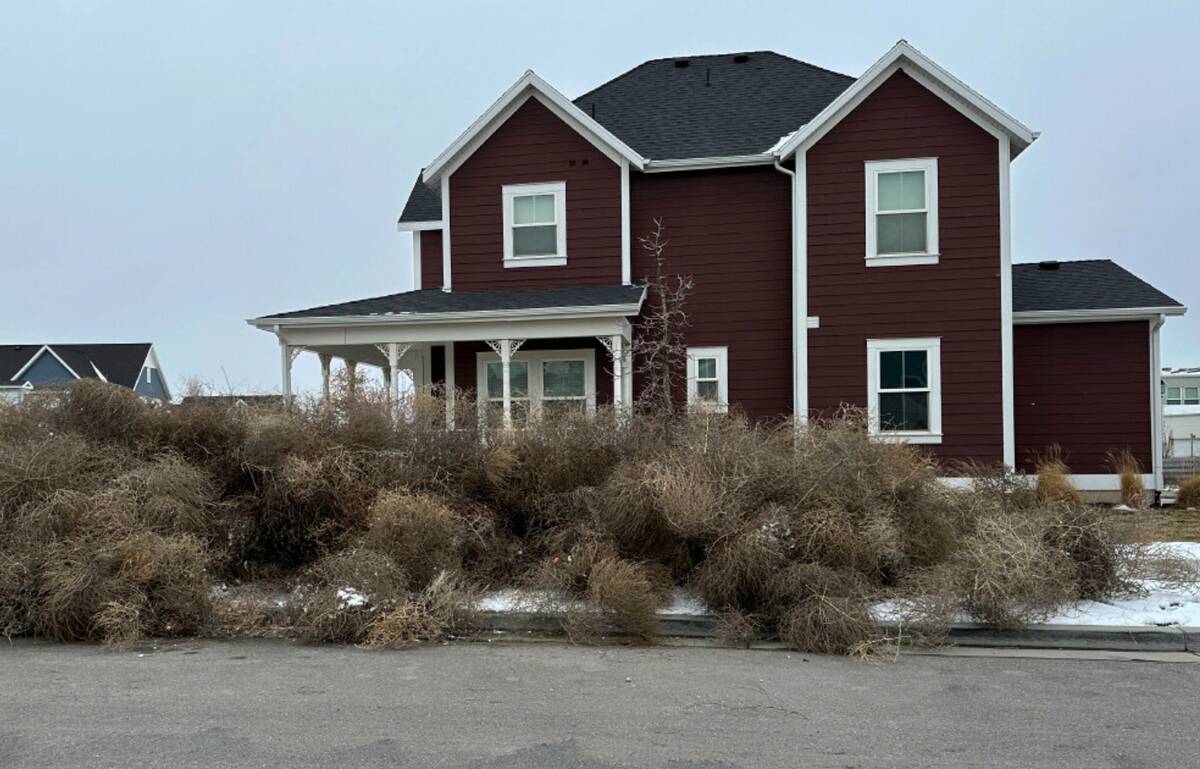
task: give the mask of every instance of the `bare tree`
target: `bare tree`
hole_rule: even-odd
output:
[[[641,376],[643,385],[637,404],[640,410],[672,415],[675,410],[674,393],[678,391],[678,385],[686,376],[687,352],[682,333],[688,322],[684,305],[693,285],[693,277],[669,274],[665,252],[668,243],[661,218],[655,218],[653,230],[650,235],[638,238],[642,247],[652,258],[655,272],[647,277],[647,307],[636,326],[632,348],[634,373]]]

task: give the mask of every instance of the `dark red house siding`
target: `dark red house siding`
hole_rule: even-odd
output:
[[[428,230],[420,232],[421,244],[421,273],[422,289],[437,288],[442,287],[443,271],[443,236],[441,230]]]
[[[943,444],[931,447],[944,462],[970,460],[991,463],[1002,460],[1000,257],[998,143],[994,137],[903,73],[895,74],[807,152],[809,315],[820,317],[820,328],[809,332],[809,395],[812,412],[829,413],[843,403],[866,405],[866,340],[870,338],[941,337]],[[865,267],[865,161],[938,157],[940,263],[933,266]]]
[[[621,283],[620,168],[542,104],[531,97],[450,176],[452,289],[471,290],[577,285],[613,285]],[[503,260],[502,187],[507,184],[566,181],[567,266],[504,268]]]
[[[1120,322],[1016,326],[1014,336],[1014,380],[1017,462],[1026,469],[1034,469],[1034,457],[1056,443],[1062,448],[1066,462],[1075,473],[1092,474],[1113,472],[1106,452],[1128,448],[1141,464],[1144,472],[1150,472],[1152,443],[1149,329],[1146,321]]]
[[[729,399],[752,418],[777,417],[792,410],[791,293],[791,194],[789,177],[769,167],[636,175],[631,180],[632,277],[638,283],[654,272],[653,258],[639,245],[638,239],[651,233],[654,218],[662,219],[668,244],[665,252],[669,273],[693,276],[695,287],[686,304],[690,323],[684,335],[689,346],[727,346],[729,355]]]

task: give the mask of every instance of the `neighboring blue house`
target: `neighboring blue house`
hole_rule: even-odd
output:
[[[77,379],[98,379],[130,388],[147,399],[170,401],[170,393],[152,343],[132,343],[128,344],[60,344],[0,345],[0,399],[19,401],[30,391],[45,388],[60,387]]]

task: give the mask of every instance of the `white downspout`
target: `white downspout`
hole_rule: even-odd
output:
[[[1150,345],[1151,369],[1152,465],[1153,483],[1156,496],[1164,490],[1163,464],[1163,408],[1162,403],[1160,330],[1165,323],[1166,315],[1160,314],[1151,322]]]
[[[796,156],[797,171],[789,170],[776,158],[774,168],[790,177],[792,181],[791,221],[792,227],[791,251],[792,275],[792,330],[793,414],[797,426],[808,422],[808,386],[807,353],[808,347],[807,272],[806,259],[800,258],[806,249],[806,233],[801,229],[806,223],[801,212],[802,203],[806,204],[806,176],[804,172],[804,155],[798,152]]]

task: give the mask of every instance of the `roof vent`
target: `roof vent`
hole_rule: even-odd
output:
[[[746,63],[750,60],[750,56],[747,54],[737,54],[732,57],[732,61],[736,64],[741,64]]]
[[[1060,262],[1056,260],[1039,261],[1039,269],[1043,270],[1052,271],[1060,270]]]
[[[690,65],[690,61],[686,59],[678,59],[673,62],[673,66],[678,69],[686,68]]]

